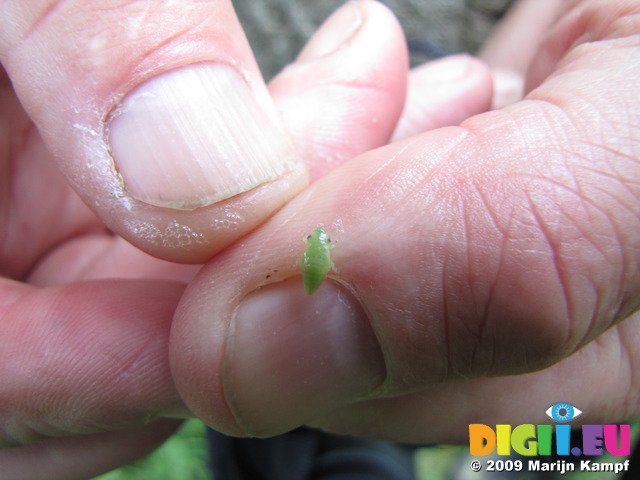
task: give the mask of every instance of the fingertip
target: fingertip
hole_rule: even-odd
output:
[[[286,128],[292,135],[309,168],[311,180],[316,180],[356,155],[387,143],[403,108],[407,85],[408,53],[402,29],[392,12],[381,3],[369,0],[349,1],[327,19],[306,45],[294,63],[285,68],[270,84],[269,88],[282,114]]]
[[[0,55],[20,98],[68,181],[108,227],[145,251],[168,260],[200,263],[262,222],[308,183],[304,166],[282,126],[230,2],[192,2],[164,3],[150,10],[137,2],[128,2],[107,10],[93,3],[63,2],[43,13],[33,2],[13,2],[8,12],[22,20],[2,33]]]
[[[493,91],[491,72],[485,63],[474,57],[462,54],[447,57],[427,63],[413,69],[409,76],[409,88],[405,107],[393,135],[393,140],[396,141],[437,128],[457,125],[467,118],[490,109]]]
[[[197,318],[204,310],[185,307],[177,318],[172,337],[172,370],[178,388],[190,409],[212,427],[231,435],[266,437],[276,435],[307,423],[322,413],[366,397],[382,384],[385,378],[385,367],[380,348],[367,316],[355,298],[337,282],[328,279],[313,296],[307,295],[298,276],[271,284],[250,293],[234,308]],[[206,323],[211,326],[207,329],[197,329]]]
[[[164,411],[180,410],[181,403],[170,376],[166,349],[172,315],[184,288],[181,284],[161,281],[117,280],[102,280],[38,289],[24,287],[17,297],[12,284],[2,285],[2,293],[14,294],[14,300],[3,308],[1,363],[3,386],[3,401],[8,414],[0,423],[0,445],[29,443],[37,439],[74,433],[92,433],[109,427],[120,428],[138,425]],[[78,410],[84,412],[81,419],[77,414]]]
[[[356,35],[365,21],[364,15],[365,13],[361,2],[353,1],[349,1],[330,15],[313,35],[296,58],[296,62],[303,62],[316,60],[331,54],[343,47]]]
[[[0,450],[0,462],[3,480],[43,479],[54,480],[81,480],[95,477],[114,469],[133,462],[152,452],[177,430],[181,421],[163,419],[142,427],[126,430],[122,430],[52,439],[20,447]]]
[[[321,412],[369,395],[385,380],[385,367],[380,348],[368,317],[356,297],[333,271],[313,295],[306,294],[298,260],[304,249],[305,230],[280,232],[275,236],[250,235],[241,246],[236,244],[207,264],[187,289],[176,312],[171,333],[170,350],[171,369],[179,392],[192,412],[215,429],[233,435],[271,436],[306,423]]]
[[[224,389],[233,415],[245,434],[264,436],[279,434],[309,422],[322,413],[366,397],[384,382],[385,369],[381,351],[366,314],[355,298],[337,282],[328,279],[312,296],[307,295],[297,277],[262,288],[245,298],[236,310],[232,322],[225,360]],[[263,340],[256,343],[256,337]]]

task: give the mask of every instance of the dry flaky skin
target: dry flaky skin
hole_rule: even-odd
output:
[[[330,257],[331,241],[325,229],[321,227],[317,227],[306,239],[307,246],[301,258],[303,281],[306,292],[311,295],[318,289],[333,266]]]

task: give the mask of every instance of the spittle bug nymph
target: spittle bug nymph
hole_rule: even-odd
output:
[[[321,227],[317,227],[306,239],[307,246],[300,260],[302,267],[302,271],[303,281],[306,292],[310,295],[314,293],[320,286],[333,266],[330,257],[331,241],[325,229]]]

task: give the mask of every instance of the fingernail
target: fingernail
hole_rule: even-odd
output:
[[[316,416],[340,406],[366,397],[384,380],[385,370],[380,348],[365,313],[357,300],[339,284],[329,280],[312,296],[306,294],[300,280],[292,280],[260,289],[246,298],[236,311],[225,361],[224,384],[226,397],[238,423],[248,434],[261,436],[281,433],[309,421]]]
[[[332,53],[340,48],[348,39],[352,37],[362,24],[364,19],[362,9],[359,2],[355,1],[351,1],[338,9],[326,20],[312,37],[298,56],[298,60],[309,60],[319,58]]]
[[[168,72],[146,82],[127,95],[109,117],[107,134],[113,160],[128,193],[135,198],[152,205],[189,210],[215,203],[281,177],[295,166],[295,157],[288,140],[280,127],[270,98],[266,92],[255,92],[233,67],[222,64],[198,64]]]

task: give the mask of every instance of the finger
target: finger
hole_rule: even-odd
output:
[[[185,262],[199,262],[262,222],[306,183],[306,173],[283,129],[229,1],[162,3],[147,1],[106,4],[67,0],[43,9],[41,2],[3,2],[0,29],[0,58],[25,109],[37,125],[49,150],[54,154],[63,173],[85,201],[115,231],[153,255]]]
[[[0,228],[0,274],[12,278],[23,279],[42,255],[70,237],[83,233],[103,229],[98,220],[74,193],[57,169],[45,148],[40,137],[16,98],[8,79],[0,83],[0,184],[0,216],[2,220]]]
[[[394,141],[444,126],[457,125],[465,119],[488,110],[491,106],[492,90],[491,73],[481,61],[465,55],[457,55],[427,63],[414,69],[410,73],[408,95],[403,113],[399,120],[393,136]]]
[[[477,55],[492,68],[494,77],[495,89],[493,104],[496,109],[522,99],[524,91],[524,81],[531,62],[535,56],[550,26],[557,18],[563,4],[563,0],[547,0],[542,2],[533,0],[518,0],[510,9],[487,40]]]
[[[407,65],[404,39],[396,20],[388,9],[375,2],[363,1],[348,4],[331,17],[314,37],[295,63],[289,66],[270,86],[287,128],[291,132],[312,173],[312,177],[365,150],[387,142],[403,103]],[[64,282],[110,277],[126,277],[169,278],[181,281],[189,280],[198,267],[181,266],[152,258],[113,236],[89,235],[74,239],[50,251],[30,270],[29,281],[42,287]],[[386,64],[383,74],[379,73],[378,64]],[[326,98],[340,98],[340,101],[326,102]],[[372,124],[371,116],[377,117]]]
[[[376,400],[354,404],[313,422],[315,426],[342,433],[420,443],[468,443],[468,424],[479,423],[491,426],[499,424],[542,424],[551,422],[545,412],[551,404],[562,401],[578,407],[583,413],[570,424],[574,427],[583,424],[625,423],[637,419],[639,413],[638,404],[635,400],[640,392],[640,379],[637,372],[640,365],[638,325],[640,317],[636,314],[565,360],[543,371],[524,375],[455,381],[427,388],[416,393],[396,398]],[[585,389],[584,385],[595,385],[599,387]],[[380,419],[372,423],[371,418]]]
[[[532,0],[517,0],[498,24],[477,55],[493,67],[508,68],[524,75],[529,67],[532,60],[535,56],[542,40],[547,34],[550,26],[557,18],[564,0],[547,0],[543,2]]]
[[[545,368],[569,356],[638,308],[639,217],[636,130],[639,68],[629,55],[637,55],[632,37],[615,38],[617,24],[600,25],[596,8],[591,25],[606,36],[568,52],[560,69],[520,104],[469,119],[458,128],[441,129],[361,155],[311,186],[257,231],[206,266],[187,291],[176,314],[171,343],[172,370],[182,396],[195,413],[220,430],[238,434],[272,435],[325,415],[331,410],[367,399],[402,395],[451,378],[522,374]],[[303,238],[318,226],[324,226],[331,235],[333,268],[325,285],[309,298],[303,291],[297,261],[304,248]]]
[[[123,465],[128,464],[153,451],[173,433],[180,424],[177,420],[161,420],[145,427],[127,430],[53,439],[22,447],[0,450],[0,468],[3,480],[39,480],[45,478],[49,480],[84,480],[95,477]]]
[[[296,60],[270,83],[269,88],[282,115],[286,128],[292,135],[298,150],[306,160],[312,182],[356,155],[387,143],[404,105],[408,60],[406,42],[400,26],[390,10],[380,3],[368,0],[348,2],[327,19],[305,47]]]
[[[167,280],[185,283],[191,280],[201,267],[197,265],[172,263],[152,256],[136,248],[121,238],[113,235],[97,234],[86,234],[65,242],[42,257],[38,263],[32,268],[25,280],[31,285],[45,287],[75,282],[108,278],[149,279]]]
[[[2,284],[0,363],[0,402],[2,409],[0,420],[0,444],[4,446],[26,444],[44,438],[121,429],[145,424],[163,413],[170,414],[183,408],[172,381],[168,366],[167,347],[171,317],[183,289],[180,284],[156,281],[114,280],[97,281],[40,289],[5,280]]]

